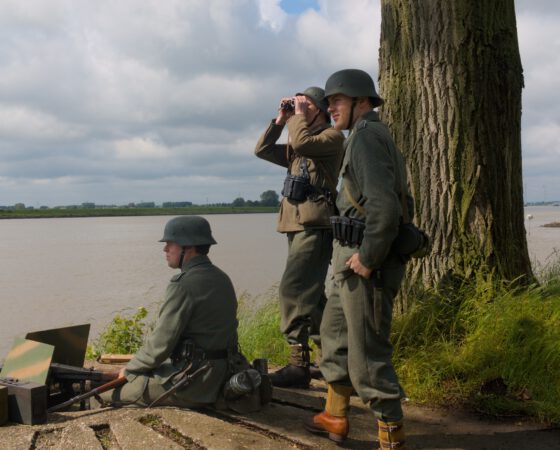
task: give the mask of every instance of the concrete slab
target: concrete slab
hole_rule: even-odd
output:
[[[228,423],[221,419],[198,413],[171,409],[164,409],[158,413],[164,421],[181,433],[208,449],[217,450],[229,450],[233,449],[240,450],[248,449],[271,450],[283,450],[287,448],[285,440],[280,440],[268,435],[260,433],[235,424]]]
[[[71,424],[63,429],[58,443],[54,448],[57,450],[103,450],[103,447],[97,438],[93,429],[82,422],[81,422]]]
[[[183,447],[162,435],[154,431],[150,428],[133,419],[127,419],[123,420],[112,420],[110,423],[110,428],[114,437],[120,448],[128,450],[145,450],[149,449],[166,450],[181,450]]]

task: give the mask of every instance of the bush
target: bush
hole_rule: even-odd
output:
[[[129,316],[118,314],[113,318],[111,322],[101,333],[93,345],[89,346],[87,355],[88,359],[95,359],[100,355],[105,353],[132,354],[136,352],[142,344],[147,333],[152,326],[145,323],[145,319],[148,314],[148,310],[143,307],[139,307],[135,313]]]

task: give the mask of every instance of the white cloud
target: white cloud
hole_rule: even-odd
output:
[[[280,0],[257,0],[260,17],[260,21],[259,25],[261,26],[270,28],[273,32],[279,32],[283,28],[288,16],[283,10],[280,5]]]
[[[154,141],[154,140],[147,138],[131,138],[133,139],[117,140],[114,145],[117,159],[123,159],[127,160],[134,159],[162,159],[171,156],[171,151],[163,145]]]

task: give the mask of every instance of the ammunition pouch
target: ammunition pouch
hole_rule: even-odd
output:
[[[340,244],[344,246],[358,246],[362,243],[365,226],[365,222],[360,220],[342,216],[331,216],[330,220],[333,232],[333,238],[339,241]]]
[[[301,202],[306,200],[310,192],[311,185],[309,181],[309,177],[291,175],[287,175],[284,182],[284,186],[282,191],[282,195],[287,198],[291,200]]]
[[[431,248],[431,244],[430,237],[422,230],[412,223],[401,223],[399,227],[399,232],[391,247],[395,253],[404,259],[407,260],[411,258],[420,258],[427,255]]]

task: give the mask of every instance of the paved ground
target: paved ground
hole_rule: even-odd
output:
[[[120,449],[124,450],[197,449],[239,450],[244,449],[327,449],[342,448],[327,440],[308,434],[301,426],[302,419],[322,410],[326,386],[316,382],[310,390],[275,389],[273,402],[262,411],[244,416],[233,414],[202,413],[172,408],[134,409],[130,408],[67,412],[50,414],[46,425],[29,426],[10,423],[0,428],[0,449],[29,450],[55,449],[66,450],[89,450]],[[409,450],[429,449],[462,450],[537,450],[560,449],[560,429],[529,421],[493,421],[454,411],[433,410],[405,405],[406,423]],[[350,449],[372,449],[376,437],[372,414],[354,397],[350,413],[351,427],[349,438],[342,447]]]

